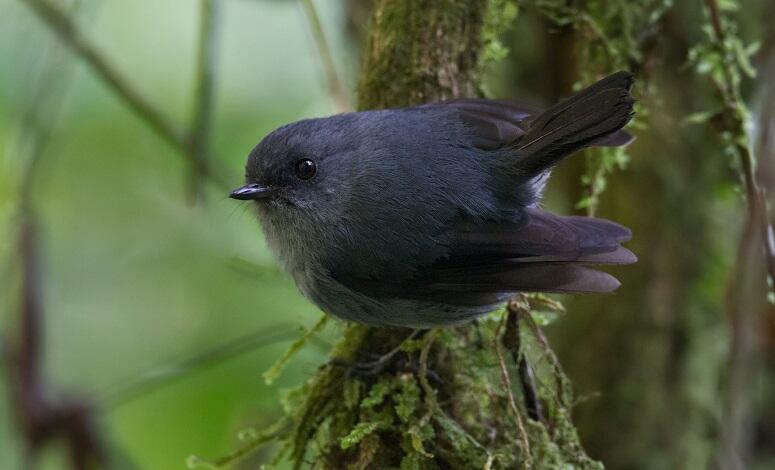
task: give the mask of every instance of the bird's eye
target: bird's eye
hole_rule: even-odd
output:
[[[315,162],[309,159],[302,159],[297,161],[295,165],[295,173],[297,177],[303,180],[307,180],[312,178],[316,172],[316,166]]]

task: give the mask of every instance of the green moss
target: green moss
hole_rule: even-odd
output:
[[[496,342],[511,341],[501,333],[499,326],[506,314],[523,324],[520,351],[531,365],[546,361],[547,350],[534,335],[533,322],[529,320],[530,298],[524,295],[518,303],[522,310],[496,313],[474,325],[428,332],[399,358],[376,376],[348,375],[347,368],[332,362],[322,366],[302,387],[286,394],[284,402],[288,413],[286,421],[269,431],[255,433],[257,443],[273,438],[282,442],[276,461],[290,458],[294,468],[303,468],[311,460],[316,468],[331,469],[394,468],[408,469],[467,468],[511,469],[520,468],[563,469],[567,468],[598,469],[602,466],[588,457],[581,446],[566,407],[567,381],[558,369],[551,367],[535,367],[541,386],[536,392],[548,413],[546,422],[527,420],[520,385],[507,390],[501,381],[499,360],[494,351]],[[344,337],[332,350],[339,361],[385,353],[408,336],[406,330],[369,329],[358,325],[348,325]],[[509,393],[514,395],[522,416],[526,418],[527,444],[526,448],[509,406]],[[245,455],[244,450],[215,462],[222,466]],[[504,363],[515,384],[519,384],[516,365]],[[547,308],[539,299],[534,302]]]
[[[346,325],[343,339],[331,350],[332,361],[324,365],[303,386],[285,396],[290,427],[278,438],[283,444],[278,454],[300,468],[311,461],[313,468],[342,470],[368,468],[435,469],[597,468],[582,449],[564,405],[571,402],[567,382],[558,367],[537,367],[546,360],[548,346],[538,338],[504,346],[532,365],[543,385],[534,391],[545,408],[553,410],[542,423],[528,420],[518,367],[511,361],[500,362],[495,345],[514,339],[504,337],[499,328],[505,314],[518,323],[528,321],[532,302],[544,311],[556,311],[558,306],[545,298],[520,296],[519,311],[499,312],[467,326],[425,332],[421,338],[409,339],[409,330]],[[404,105],[479,94],[479,76],[483,67],[504,54],[497,38],[517,14],[516,5],[510,0],[377,0],[375,7],[359,90],[362,109]],[[399,346],[401,351],[395,360],[375,375],[357,376],[337,362],[368,361]],[[532,321],[522,330],[527,339],[539,331]],[[514,377],[511,389],[502,382],[502,369]],[[522,433],[516,423],[515,412],[529,422]]]
[[[387,429],[391,426],[391,421],[387,415],[386,415],[382,421],[374,421],[360,422],[351,430],[349,434],[343,437],[340,441],[340,445],[343,450],[346,450],[357,445],[367,436],[380,429]]]
[[[638,89],[640,93],[650,92],[649,86],[643,86],[643,79],[647,72],[648,53],[652,50],[659,30],[657,24],[673,6],[673,0],[644,0],[636,2],[601,0],[591,0],[584,2],[568,2],[564,0],[525,0],[520,3],[536,8],[551,21],[558,25],[571,27],[577,32],[578,40],[583,42],[581,48],[581,72],[576,88],[592,83],[603,76],[618,70],[630,70],[639,75]],[[630,160],[625,148],[595,148],[587,151],[586,169],[582,178],[585,194],[576,207],[586,209],[589,215],[595,215],[600,199],[607,186],[607,178],[614,170],[624,168]],[[638,128],[647,111],[636,104],[636,118],[631,127]]]
[[[403,106],[456,97],[480,95],[479,75],[485,65],[506,55],[506,48],[499,42],[499,36],[513,21],[517,14],[516,2],[512,0],[475,0],[471,1],[451,0],[383,0],[376,2],[371,24],[371,33],[366,47],[359,89],[360,109],[368,109]]]

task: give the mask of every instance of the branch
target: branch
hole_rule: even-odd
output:
[[[513,360],[517,364],[520,381],[522,388],[525,407],[530,419],[543,423],[547,423],[535,384],[535,374],[522,349],[520,322],[521,316],[530,316],[530,306],[524,298],[518,296],[511,299],[507,302],[505,318],[506,326],[501,342],[511,351]],[[559,388],[557,392],[559,396],[561,390]]]
[[[198,59],[196,72],[195,106],[188,142],[190,154],[195,163],[192,165],[189,186],[189,196],[193,201],[200,198],[204,178],[201,169],[207,167],[211,144],[211,129],[214,105],[214,95],[217,49],[221,11],[221,0],[201,0],[201,12],[198,51]]]
[[[496,331],[494,342],[494,348],[497,356],[500,369],[501,378],[508,401],[510,410],[514,416],[516,421],[521,440],[521,446],[525,454],[524,466],[528,469],[532,468],[532,459],[529,440],[525,425],[520,411],[516,403],[512,390],[512,386],[507,368],[501,347],[502,337],[500,332],[504,325],[508,320],[510,316],[510,312],[503,316]]]
[[[312,0],[300,0],[318,51],[322,66],[326,77],[327,85],[330,94],[338,111],[342,112],[351,111],[352,106],[345,92],[341,81],[337,73],[335,64],[318,14]]]
[[[226,182],[197,160],[190,151],[187,137],[180,127],[142,95],[135,88],[97,49],[85,36],[63,10],[46,0],[23,0],[45,24],[55,32],[57,36],[97,74],[105,83],[138,117],[149,125],[159,136],[183,155],[191,160],[193,165],[219,185],[226,187]]]
[[[93,409],[82,400],[61,400],[54,393],[43,375],[42,350],[44,315],[42,296],[42,278],[40,266],[40,249],[37,242],[38,234],[36,221],[28,210],[22,213],[21,228],[18,241],[18,249],[21,259],[22,272],[21,299],[19,314],[20,326],[18,346],[10,351],[6,372],[11,389],[11,399],[27,450],[28,466],[32,465],[44,445],[58,439],[64,440],[68,448],[71,465],[74,469],[107,467],[108,459],[102,440],[93,423],[94,417]]]
[[[715,39],[713,45],[723,59],[722,72],[723,81],[719,82],[714,80],[723,101],[724,108],[722,114],[724,128],[732,133],[734,145],[740,162],[741,174],[745,187],[749,221],[760,231],[760,237],[766,258],[766,270],[770,278],[775,282],[775,252],[770,240],[770,226],[768,221],[766,197],[763,189],[759,187],[755,172],[756,163],[755,158],[748,142],[748,135],[745,123],[745,108],[740,97],[739,85],[735,80],[730,57],[732,53],[728,50],[727,41],[720,9],[717,0],[704,0],[710,17]]]
[[[134,400],[198,372],[244,354],[254,352],[262,347],[295,339],[296,335],[290,329],[279,329],[274,325],[271,329],[263,329],[235,339],[191,357],[170,365],[158,367],[138,378],[114,386],[104,394],[101,405],[105,410],[114,410]]]
[[[752,417],[752,405],[754,398],[751,391],[756,385],[754,379],[761,371],[763,359],[761,328],[763,321],[761,314],[766,309],[767,275],[775,282],[775,257],[770,239],[770,228],[764,189],[759,186],[756,175],[756,163],[746,126],[748,115],[740,93],[739,76],[741,65],[731,49],[735,38],[727,35],[726,26],[717,0],[704,0],[713,31],[709,44],[720,57],[720,76],[710,75],[723,104],[718,120],[724,131],[730,135],[731,147],[739,159],[741,177],[746,188],[747,214],[738,246],[737,257],[727,289],[727,304],[731,333],[726,380],[726,391],[722,411],[722,431],[717,455],[721,466],[727,468],[744,468],[750,460],[755,423]]]

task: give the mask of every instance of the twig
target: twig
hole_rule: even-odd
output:
[[[214,92],[219,30],[221,11],[221,0],[201,0],[200,26],[196,75],[195,104],[189,139],[190,152],[195,164],[191,165],[191,171],[188,191],[190,200],[195,201],[201,198],[204,180],[201,170],[209,165],[207,159],[210,152],[212,132],[211,128],[214,105]]]
[[[524,398],[525,406],[529,417],[534,420],[546,424],[546,422],[536,388],[535,381],[535,376],[533,370],[522,351],[519,322],[523,312],[529,312],[523,307],[524,303],[512,298],[507,304],[506,323],[507,321],[506,329],[503,336],[503,341],[507,348],[511,351],[513,360],[517,365]]]
[[[425,401],[427,409],[417,425],[412,428],[416,433],[432,419],[443,426],[449,426],[456,432],[463,436],[473,445],[487,453],[489,461],[492,456],[487,448],[479,442],[468,432],[454,420],[448,416],[438,403],[436,390],[430,384],[428,380],[428,364],[430,351],[433,344],[440,332],[440,329],[432,329],[427,333],[423,339],[423,345],[419,357],[419,364],[418,379],[425,396]],[[427,458],[433,458],[433,454],[422,451]]]
[[[324,313],[312,328],[304,332],[276,362],[266,371],[262,375],[267,385],[272,385],[279,376],[287,364],[293,357],[297,353],[301,350],[310,338],[320,332],[325,327],[330,317]]]
[[[424,342],[419,358],[419,367],[418,378],[425,395],[427,411],[420,421],[422,426],[429,421],[432,416],[433,412],[437,409],[438,405],[436,398],[436,392],[430,384],[427,377],[428,369],[428,359],[431,347],[439,333],[438,329],[433,329],[425,335]]]
[[[761,232],[760,236],[766,258],[766,270],[771,280],[775,283],[775,251],[770,241],[770,226],[768,221],[766,197],[763,189],[759,187],[755,172],[756,162],[749,145],[736,138],[734,144],[739,156],[741,171],[746,193],[748,216]],[[741,97],[730,68],[728,51],[726,45],[726,38],[719,6],[717,0],[705,0],[715,37],[714,45],[718,50],[724,61],[722,68],[723,76],[723,82],[719,83],[715,81],[724,104],[724,110],[723,114],[725,127],[736,136],[746,136],[745,121],[740,110]]]
[[[197,456],[190,456],[187,460],[187,466],[192,469],[197,468],[201,468],[220,469],[233,464],[245,458],[250,455],[263,445],[284,435],[291,429],[288,417],[284,417],[263,431],[250,435],[247,443],[227,455],[214,460],[210,460]]]
[[[54,56],[43,65],[38,82],[29,100],[21,120],[20,131],[21,138],[19,148],[27,154],[22,171],[20,187],[20,200],[22,204],[22,212],[26,212],[33,201],[34,181],[37,174],[37,167],[42,158],[62,109],[62,104],[73,75],[74,68],[72,63],[58,47]],[[41,113],[41,109],[45,109],[46,113]]]
[[[556,394],[558,404],[564,408],[569,408],[570,391],[566,382],[566,379],[559,360],[549,344],[548,340],[542,330],[531,315],[527,314],[522,317],[527,322],[535,337],[538,341],[544,353],[549,359],[550,364],[552,368],[555,380]]]
[[[329,93],[338,111],[343,112],[352,110],[352,106],[349,101],[337,72],[335,63],[319,16],[312,0],[300,0],[303,9],[306,17],[317,48],[326,79]]]
[[[79,30],[75,23],[58,7],[46,0],[24,0],[50,28],[106,82],[126,103],[162,137],[175,147],[183,147],[185,140],[183,132],[157,109],[144,97],[138,93],[105,57],[91,44]]]
[[[731,323],[731,330],[725,399],[722,410],[723,423],[718,454],[719,464],[725,468],[744,468],[750,459],[754,424],[751,415],[752,396],[750,390],[755,387],[751,377],[756,377],[762,366],[761,337],[759,327],[761,320],[759,316],[765,309],[767,287],[766,276],[775,282],[775,250],[770,242],[770,227],[764,189],[759,187],[756,175],[756,160],[748,139],[746,124],[747,113],[741,97],[739,83],[735,75],[737,65],[729,48],[723,17],[717,0],[704,0],[710,19],[713,33],[711,45],[721,57],[721,79],[711,78],[723,102],[720,124],[732,137],[732,144],[739,159],[741,176],[745,187],[747,206],[747,215],[739,242],[736,262],[727,289],[727,307]]]
[[[105,398],[101,400],[102,407],[106,409],[115,409],[141,396],[175,382],[195,370],[202,370],[227,360],[249,352],[255,351],[258,346],[265,346],[293,339],[296,335],[291,331],[277,331],[277,326],[251,333],[209,350],[171,366],[159,368],[150,372],[145,376],[131,382],[114,386],[110,391],[104,394]]]
[[[11,351],[7,371],[12,390],[12,400],[19,424],[25,439],[28,460],[27,465],[31,467],[41,448],[46,444],[56,439],[61,439],[67,444],[72,469],[106,468],[108,461],[102,441],[93,424],[93,410],[86,402],[73,400],[63,401],[54,396],[42,373],[42,352],[43,323],[42,282],[40,268],[40,252],[37,242],[37,232],[35,220],[30,212],[24,212],[22,218],[19,245],[22,268],[22,299],[20,307],[20,329],[17,349]]]
[[[27,466],[31,468],[44,445],[54,440],[64,441],[69,452],[71,468],[78,469],[107,466],[107,459],[103,443],[93,424],[93,409],[81,400],[60,400],[44,377],[42,354],[45,322],[42,286],[41,251],[38,242],[39,232],[34,210],[32,189],[37,170],[60,110],[71,69],[64,67],[58,55],[44,67],[35,98],[24,115],[21,132],[27,147],[26,165],[22,171],[19,211],[18,251],[21,269],[21,300],[18,312],[19,331],[13,345],[3,345],[2,361],[11,391],[11,400],[27,451]]]
[[[532,466],[532,460],[529,440],[522,415],[518,407],[512,390],[512,386],[505,360],[501,347],[501,330],[509,314],[503,316],[503,318],[497,328],[494,341],[495,350],[498,358],[500,369],[502,382],[506,391],[511,411],[515,417],[522,442],[521,446],[524,450],[525,454],[525,468],[530,469]]]
[[[143,96],[136,89],[97,49],[85,36],[67,14],[48,0],[21,0],[28,5],[46,25],[56,33],[59,38],[77,55],[88,64],[91,68],[135,114],[145,122],[162,138],[187,158],[205,175],[221,186],[226,187],[226,182],[207,167],[203,167],[190,153],[187,136],[172,120]]]

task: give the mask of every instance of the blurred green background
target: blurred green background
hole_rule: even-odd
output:
[[[325,357],[325,350],[306,349],[273,388],[265,386],[261,375],[287,348],[300,326],[312,326],[321,313],[303,299],[286,276],[276,272],[251,209],[210,186],[205,204],[189,205],[184,192],[187,170],[184,159],[137,118],[81,63],[75,61],[19,1],[1,0],[0,7],[0,234],[2,321],[9,326],[19,297],[16,267],[17,188],[23,167],[22,116],[35,99],[46,64],[58,60],[58,75],[69,82],[60,114],[35,180],[34,199],[41,218],[45,274],[45,369],[55,388],[109,401],[111,391],[158,368],[254,331],[285,332],[284,340],[191,375],[172,385],[100,414],[101,431],[140,468],[182,468],[188,454],[216,456],[233,449],[239,429],[269,424],[281,414],[278,389],[298,383]],[[213,141],[218,166],[238,186],[247,153],[269,130],[289,121],[333,112],[304,16],[296,2],[233,1],[224,2],[220,42]],[[78,17],[96,43],[150,100],[185,124],[191,112],[199,10],[192,0],[82,2]],[[13,429],[5,399],[0,402],[0,469],[20,468],[21,445]],[[332,1],[321,12],[334,47],[341,52],[342,68],[348,67],[340,5]],[[54,455],[52,469],[62,464]]]
[[[234,450],[240,429],[268,426],[282,414],[281,390],[300,384],[323,360],[340,327],[332,326],[294,358],[276,384],[268,387],[261,376],[300,334],[319,320],[320,312],[302,298],[288,277],[276,270],[250,206],[228,199],[226,190],[207,183],[203,200],[193,205],[187,195],[189,166],[179,152],[153,133],[82,61],[78,61],[20,0],[0,0],[0,327],[10,347],[17,338],[20,280],[18,237],[21,186],[31,147],[26,118],[32,108],[54,125],[32,182],[33,203],[40,221],[45,316],[44,373],[52,392],[88,400],[96,408],[100,435],[127,466],[145,469],[182,469],[189,454],[215,457]],[[589,453],[616,468],[685,469],[707,468],[730,421],[754,430],[742,440],[756,449],[758,468],[767,469],[775,456],[775,314],[771,305],[755,339],[746,339],[757,351],[735,369],[736,324],[728,316],[739,239],[744,213],[735,166],[721,148],[712,126],[685,126],[685,116],[715,107],[712,88],[686,66],[687,49],[700,40],[701,2],[678,2],[663,21],[656,61],[643,66],[651,91],[637,90],[646,113],[627,171],[614,174],[603,196],[599,214],[633,227],[635,236],[629,247],[641,257],[639,265],[614,269],[624,284],[615,296],[565,298],[569,314],[549,328],[550,337],[580,396],[574,415]],[[233,186],[239,185],[247,153],[270,130],[289,121],[337,112],[308,21],[298,1],[223,0],[217,47],[215,105],[212,133],[213,164]],[[80,1],[72,14],[86,34],[147,99],[183,126],[192,118],[200,7],[196,0]],[[486,89],[494,96],[547,104],[567,95],[583,74],[584,42],[527,8],[504,39],[512,54],[487,69]],[[767,70],[775,69],[775,34],[769,25],[775,6],[771,0],[735,2],[742,39],[762,45],[752,60],[760,72],[757,79],[744,81],[745,97],[759,116],[775,109],[775,94]],[[316,0],[317,6],[346,95],[354,96],[361,42],[369,1]],[[170,367],[247,335],[261,345],[244,354],[181,373],[176,381],[154,389],[134,389],[133,385],[173,371]],[[5,374],[0,382],[0,469],[21,469],[24,447],[16,428]],[[560,166],[547,191],[548,207],[569,214],[582,195],[583,157]],[[762,181],[773,187],[775,143],[761,158]],[[47,447],[43,468],[64,468],[63,448]],[[745,400],[742,418],[724,416],[737,400]],[[254,457],[254,464],[271,456],[271,446]],[[753,371],[741,380],[730,371]]]

